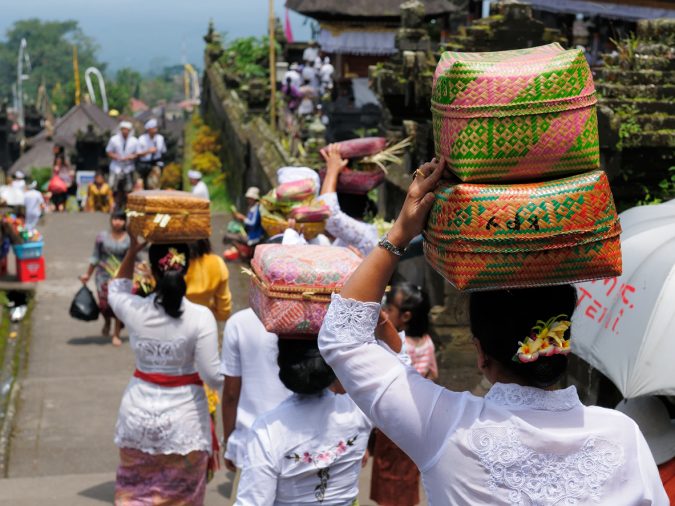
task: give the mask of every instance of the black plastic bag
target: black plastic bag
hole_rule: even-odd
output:
[[[89,288],[85,286],[82,287],[75,296],[70,307],[70,316],[76,319],[86,321],[94,321],[98,319],[99,315],[99,309],[98,304],[93,294]]]

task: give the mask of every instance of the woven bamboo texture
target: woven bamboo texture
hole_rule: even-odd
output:
[[[211,237],[211,227],[210,204],[208,200],[196,197],[186,192],[170,191],[142,191],[129,194],[127,205],[128,227],[130,233],[140,236],[153,243],[171,243],[190,242]]]
[[[386,175],[382,168],[377,167],[371,170],[363,171],[354,170],[347,168],[343,169],[338,178],[337,191],[341,193],[364,195],[379,186],[385,181]],[[323,169],[319,172],[322,183],[325,178],[326,170]]]
[[[438,190],[425,232],[425,254],[432,267],[460,290],[470,290],[523,287],[575,282],[614,276],[621,274],[620,225],[605,172],[594,171],[586,174],[541,183],[502,185],[465,184],[443,186]]]
[[[276,235],[283,234],[286,229],[292,228],[298,232],[303,234],[306,239],[310,240],[315,238],[320,234],[324,233],[326,224],[325,221],[315,222],[296,222],[292,225],[282,216],[278,214],[269,212],[264,206],[261,206],[261,224],[267,235],[271,237]]]
[[[276,334],[313,335],[318,334],[330,302],[331,293],[338,293],[344,284],[361,262],[361,258],[350,249],[333,247],[311,246],[260,245],[257,249],[252,263],[253,273],[251,281],[250,304],[268,331]]]
[[[599,169],[599,148],[595,90],[590,69],[581,50],[564,51],[557,43],[530,49],[489,53],[466,53],[448,52],[443,54],[436,70],[432,95],[432,114],[436,154],[446,160],[448,166],[463,182],[505,182],[544,179]]]

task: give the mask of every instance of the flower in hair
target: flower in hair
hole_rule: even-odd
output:
[[[536,325],[532,328],[531,334],[523,341],[519,343],[519,347],[513,358],[514,361],[524,363],[534,362],[541,356],[551,356],[559,354],[567,355],[570,351],[570,343],[569,338],[565,340],[565,334],[571,325],[567,315],[559,315],[546,321],[538,321]]]
[[[179,253],[177,249],[173,248],[169,248],[167,253],[158,263],[159,267],[162,272],[175,271],[179,271],[183,269],[186,265],[186,257],[184,253]]]

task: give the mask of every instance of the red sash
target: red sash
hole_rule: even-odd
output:
[[[198,373],[177,376],[158,373],[146,373],[136,369],[133,376],[149,383],[165,387],[177,387],[191,385],[203,386],[204,384]],[[219,458],[220,450],[213,417],[209,416],[211,422],[212,454],[209,460],[209,471],[214,472],[220,468]]]

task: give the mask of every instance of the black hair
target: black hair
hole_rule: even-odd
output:
[[[338,193],[338,200],[341,210],[350,217],[363,221],[368,215],[375,216],[378,214],[377,204],[366,195],[358,195],[354,194]]]
[[[426,292],[420,287],[408,282],[399,282],[392,286],[392,289],[386,294],[386,303],[396,305],[401,313],[408,311],[411,313],[411,318],[407,324],[406,334],[413,337],[421,337],[429,332],[429,313],[431,308],[429,298]],[[395,300],[400,293],[400,301]]]
[[[156,297],[154,302],[156,306],[161,306],[170,317],[174,318],[178,318],[182,315],[181,304],[187,288],[184,277],[189,266],[189,249],[186,243],[181,243],[177,244],[152,244],[149,249],[148,255],[152,271],[156,281]],[[160,267],[159,263],[169,252],[171,248],[175,249],[179,254],[183,254],[187,264],[181,269],[163,271]]]
[[[278,343],[279,351],[278,359],[279,371],[279,378],[286,388],[298,394],[307,395],[318,394],[333,383],[337,377],[321,356],[315,340],[301,339],[280,339]]]
[[[470,294],[470,323],[473,336],[478,339],[485,354],[497,361],[510,371],[530,385],[541,388],[546,388],[558,382],[567,369],[568,359],[566,355],[541,356],[533,362],[525,363],[513,360],[519,347],[519,343],[531,334],[532,329],[539,320],[544,321],[562,314],[571,319],[577,300],[575,288],[570,285],[558,285],[545,287],[477,292]]]
[[[212,253],[212,248],[211,243],[209,238],[198,240],[189,244],[190,256],[191,259],[197,259],[202,257],[208,254]]]
[[[116,219],[119,220],[127,221],[127,216],[125,212],[120,210],[116,210],[118,211],[113,211],[110,215],[110,219],[111,221]]]

